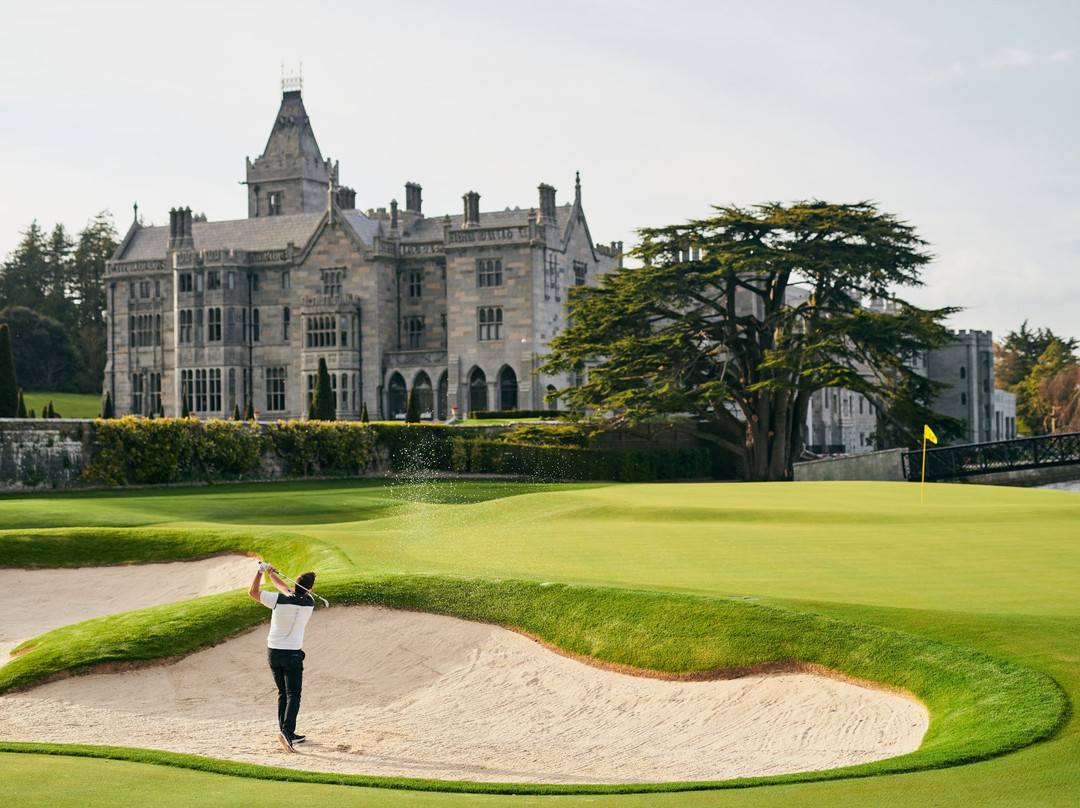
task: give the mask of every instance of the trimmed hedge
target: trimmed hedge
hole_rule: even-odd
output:
[[[561,417],[566,417],[571,414],[567,411],[563,411],[540,409],[542,410],[525,410],[477,411],[469,413],[467,417],[471,419],[482,420],[523,419],[529,418],[554,419]]]
[[[138,484],[160,484],[206,480],[240,480],[279,476],[273,472],[279,468],[289,477],[335,474],[360,474],[367,470],[373,459],[374,436],[367,426],[350,422],[283,421],[261,425],[252,422],[185,419],[149,419],[127,416],[120,419],[95,421],[96,441],[91,459],[81,476],[82,480],[113,485]]]
[[[96,442],[81,480],[112,485],[138,485],[286,477],[359,476],[387,468],[399,474],[433,471],[479,474],[510,474],[545,480],[605,480],[627,482],[708,477],[711,471],[708,449],[695,448],[621,450],[590,448],[590,435],[579,425],[527,425],[496,438],[480,437],[440,424],[367,424],[358,422],[284,421],[268,424],[238,421],[128,417],[95,421]]]
[[[654,480],[701,478],[709,476],[710,460],[708,451],[703,448],[688,448],[645,450],[616,450],[592,449],[569,446],[549,446],[513,443],[488,439],[467,440],[454,438],[452,471],[463,473],[504,474],[527,475],[543,479],[560,480],[639,482]]]

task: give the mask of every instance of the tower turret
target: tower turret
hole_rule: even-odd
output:
[[[282,80],[282,100],[276,119],[262,155],[253,161],[247,159],[246,182],[248,188],[249,218],[317,212],[325,209],[334,166],[329,159],[323,159],[301,96],[301,79],[294,77]]]

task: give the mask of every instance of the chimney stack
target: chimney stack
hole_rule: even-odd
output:
[[[470,191],[463,196],[464,204],[464,214],[463,227],[472,227],[479,226],[480,222],[479,202],[480,196],[476,191]]]
[[[406,203],[405,210],[410,212],[421,213],[422,200],[421,195],[422,188],[419,184],[412,182],[408,182],[405,187],[406,189]]]
[[[556,203],[555,201],[556,189],[549,185],[541,183],[538,187],[540,199],[540,215],[538,221],[542,224],[554,224],[556,216]]]

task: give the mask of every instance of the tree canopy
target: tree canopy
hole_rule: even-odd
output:
[[[844,387],[870,398],[896,438],[916,443],[925,423],[946,423],[946,434],[956,423],[928,410],[938,387],[913,370],[911,361],[920,351],[945,345],[951,338],[941,321],[956,309],[922,310],[897,295],[896,288],[921,286],[920,269],[932,259],[912,227],[868,202],[841,205],[808,200],[786,206],[776,202],[749,207],[716,207],[712,217],[672,226],[639,230],[641,242],[627,254],[642,265],[621,267],[601,278],[598,287],[574,287],[569,298],[570,326],[554,339],[542,370],[552,375],[588,373],[583,384],[556,391],[573,405],[614,412],[616,419],[631,422],[686,412],[700,426],[702,436],[741,456],[747,480],[790,480],[793,463],[801,453],[811,393],[826,387]]]
[[[27,390],[67,390],[79,392],[100,392],[106,359],[105,300],[104,278],[105,264],[117,247],[117,234],[108,213],[99,213],[73,240],[62,225],[56,225],[48,236],[35,220],[23,233],[22,241],[0,266],[0,309],[23,308],[62,324],[69,350],[73,352],[76,366],[66,369],[65,386],[58,388],[49,387],[50,381],[40,382],[39,374],[23,379]],[[16,363],[35,362],[20,356],[26,342],[15,344]]]
[[[1069,396],[1068,378],[1078,363],[1078,339],[1055,335],[1049,328],[1029,329],[1026,319],[1017,331],[1008,332],[995,347],[995,385],[1016,393],[1017,429],[1024,434],[1039,435],[1061,430],[1075,420],[1067,415],[1074,407]],[[1054,380],[1064,374],[1061,380]]]
[[[80,370],[80,363],[71,344],[68,332],[60,321],[22,306],[16,306],[0,310],[0,320],[9,326],[11,333],[12,351],[17,375],[24,389],[59,392],[78,392],[76,377]]]

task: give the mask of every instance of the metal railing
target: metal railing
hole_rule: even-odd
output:
[[[925,479],[929,480],[955,478],[980,474],[1080,464],[1080,432],[1073,432],[1000,441],[926,449]],[[909,480],[920,480],[922,471],[922,451],[904,451],[902,458],[904,477]]]

